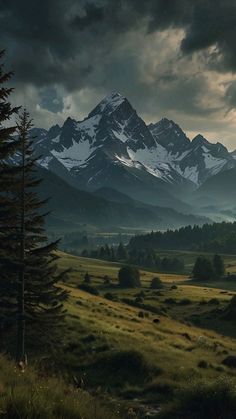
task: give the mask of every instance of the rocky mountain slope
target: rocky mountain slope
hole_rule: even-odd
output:
[[[212,144],[200,135],[190,141],[180,127],[172,121],[164,119],[157,123],[147,126],[134,109],[128,100],[115,91],[100,102],[83,121],[78,121],[68,118],[62,126],[56,125],[48,130],[34,128],[33,134],[37,136],[36,144],[37,152],[41,157],[39,162],[41,166],[53,172],[77,188],[92,191],[103,187],[115,189],[130,196],[134,199],[147,203],[165,207],[172,207],[184,212],[191,212],[191,207],[183,201],[185,196],[212,176],[229,169],[236,167],[236,161],[231,153],[220,143]]]
[[[186,179],[188,179],[198,186],[202,184],[204,181],[222,171],[236,167],[234,159],[232,155],[225,146],[218,142],[214,144],[210,142],[201,135],[198,135],[191,141],[177,124],[165,118],[158,123],[149,125],[150,130],[157,142],[163,146],[167,152],[164,159],[168,160],[173,169]]]
[[[201,206],[214,206],[220,209],[234,209],[234,214],[236,211],[236,190],[235,186],[236,182],[236,169],[231,169],[226,171],[218,173],[218,174],[210,178],[194,192],[193,196],[196,205]]]

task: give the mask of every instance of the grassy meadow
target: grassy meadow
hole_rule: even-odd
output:
[[[68,303],[68,333],[64,343],[63,369],[69,376],[73,373],[79,380],[83,380],[85,388],[92,392],[96,389],[107,394],[107,400],[114,406],[120,405],[121,417],[126,417],[124,412],[131,408],[138,412],[140,418],[152,412],[153,417],[159,417],[159,408],[174,399],[176,391],[187,384],[193,386],[197,382],[205,381],[209,384],[216,382],[219,376],[223,379],[231,379],[236,385],[236,369],[227,367],[223,362],[226,357],[236,354],[236,339],[235,320],[226,320],[224,315],[236,290],[234,283],[227,291],[227,283],[196,284],[189,279],[189,275],[164,274],[141,270],[142,289],[119,289],[117,277],[120,264],[84,258],[61,253],[60,268],[72,267],[73,271],[69,276],[68,282],[62,285],[71,292]],[[92,293],[95,287],[97,296],[79,289],[87,271],[91,277]],[[151,278],[159,276],[163,283],[163,288],[156,290],[150,289]],[[232,272],[236,272],[236,257],[226,256],[226,266],[230,265]],[[109,278],[109,283],[105,283],[104,277]],[[189,254],[189,265],[191,260]]]
[[[68,279],[60,285],[70,292],[66,306],[67,312],[67,328],[53,359],[31,360],[26,372],[22,372],[4,357],[0,357],[0,418],[48,419],[127,419],[131,418],[144,419],[150,418],[165,419],[209,419],[212,415],[226,419],[233,419],[232,413],[236,404],[236,370],[225,363],[226,358],[236,355],[236,341],[235,318],[227,318],[226,314],[230,303],[236,292],[235,284],[231,281],[204,283],[194,283],[187,274],[165,274],[141,269],[141,288],[127,289],[118,287],[118,274],[121,264],[79,257],[60,252],[59,266],[61,270],[71,268]],[[227,255],[225,259],[226,266],[231,268],[231,272],[236,272],[236,258]],[[150,289],[151,280],[157,276],[161,277],[162,285],[161,289]],[[83,289],[85,273],[91,275],[87,290]],[[194,260],[193,254],[187,254],[190,267]],[[211,402],[205,405],[206,394]],[[222,408],[225,416],[221,415]],[[201,416],[198,409],[202,409]]]
[[[8,361],[6,357],[0,356],[0,418],[15,419],[87,419],[95,418],[96,419],[115,419],[119,417],[116,413],[118,413],[104,407],[101,398],[93,397],[83,390],[69,385],[59,378],[55,378],[51,376],[45,371],[27,368],[27,371],[20,371],[13,362]]]

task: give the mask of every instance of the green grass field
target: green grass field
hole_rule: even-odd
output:
[[[86,388],[91,389],[98,387],[109,394],[108,399],[119,401],[121,408],[151,409],[171,399],[173,392],[185,383],[203,379],[211,382],[216,380],[218,376],[229,376],[236,380],[236,371],[225,366],[221,363],[227,356],[236,354],[236,340],[235,321],[224,320],[224,314],[234,293],[224,283],[194,284],[187,275],[159,274],[155,272],[141,271],[142,289],[119,289],[117,279],[119,264],[83,258],[61,253],[60,268],[70,267],[74,270],[70,275],[68,282],[64,285],[70,292],[68,307],[68,334],[65,345],[67,349],[64,361],[64,368],[73,372],[76,376],[84,378]],[[98,297],[77,288],[82,283],[86,271],[91,275],[91,285],[99,291]],[[158,275],[164,283],[163,289],[156,291],[150,289],[151,278]],[[126,359],[127,351],[135,356],[139,354],[141,358],[134,367]],[[236,259],[227,257],[227,263],[231,264],[232,270]],[[110,277],[110,284],[104,285],[104,276]],[[118,352],[121,363],[114,363]]]
[[[207,408],[210,413],[223,393],[220,407],[230,405],[231,411],[236,405],[236,368],[227,367],[223,362],[227,357],[236,355],[236,342],[235,317],[231,318],[225,317],[231,300],[236,292],[235,284],[231,281],[213,282],[208,284],[194,283],[187,274],[180,275],[159,273],[141,270],[141,289],[123,289],[118,286],[118,274],[121,264],[107,262],[79,257],[60,252],[59,269],[72,268],[67,280],[61,286],[69,291],[69,298],[66,305],[67,313],[67,330],[58,345],[56,358],[33,363],[24,374],[4,358],[0,356],[0,418],[51,419],[121,419],[174,418],[180,395],[180,390],[184,389],[184,396],[182,408],[192,402],[188,397],[192,397],[200,405],[205,393],[209,395],[210,404]],[[85,272],[90,274],[92,291],[96,290],[97,296],[78,288],[83,284]],[[158,275],[162,281],[162,288],[157,290],[150,289],[151,280]],[[202,408],[201,419],[220,417],[218,410],[211,416]],[[235,259],[228,255],[225,259],[235,273]],[[188,255],[190,267],[194,260],[194,254]],[[182,416],[181,409],[178,418],[190,419],[187,415]],[[234,418],[230,412],[226,419]],[[109,284],[103,277],[110,278]]]
[[[26,371],[20,371],[13,362],[9,362],[6,358],[1,355],[0,358],[0,418],[11,419],[87,419],[95,418],[98,419],[115,419],[119,417],[116,413],[116,409],[111,410],[104,407],[102,400],[92,396],[82,389],[75,388],[59,378],[54,378],[49,376],[45,370],[44,372],[28,367]]]

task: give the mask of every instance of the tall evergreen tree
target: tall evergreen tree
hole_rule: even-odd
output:
[[[12,160],[19,143],[13,136],[16,134],[16,126],[6,126],[14,115],[18,112],[19,108],[12,107],[9,101],[9,97],[14,89],[5,86],[12,76],[11,72],[6,73],[2,62],[4,57],[4,51],[0,51],[0,144],[0,274],[0,346],[4,345],[5,331],[11,328],[15,318],[15,308],[14,301],[16,297],[16,275],[13,274],[16,272],[15,257],[17,248],[16,233],[16,220],[18,210],[15,197],[15,193],[18,186],[17,179],[17,175],[20,169],[12,165]]]
[[[30,136],[30,130],[32,126],[29,115],[25,109],[19,118],[18,125],[19,141],[20,147],[18,151],[19,161],[18,165],[21,169],[19,176],[18,205],[19,210],[18,223],[19,246],[18,251],[19,264],[18,275],[17,318],[17,329],[18,333],[17,344],[17,356],[18,360],[24,359],[25,355],[25,334],[30,345],[33,343],[32,337],[37,334],[37,338],[39,346],[46,346],[50,341],[52,345],[57,339],[64,322],[65,312],[63,308],[63,303],[67,298],[67,292],[62,289],[58,286],[58,282],[65,278],[66,272],[59,273],[55,262],[58,257],[55,253],[57,247],[58,241],[48,244],[44,226],[44,221],[46,214],[41,212],[46,201],[40,201],[37,196],[36,188],[41,182],[35,174],[36,170],[36,163],[37,159],[33,158],[34,153],[33,146],[33,142]]]
[[[7,266],[3,266],[3,279],[1,276],[0,313],[0,319],[6,320],[5,325],[7,324],[3,331],[8,343],[13,344],[17,335],[16,355],[18,362],[25,362],[26,354],[25,345],[30,349],[48,350],[49,345],[53,345],[61,333],[65,315],[63,304],[67,297],[67,292],[59,287],[58,282],[65,278],[65,272],[59,273],[55,262],[58,257],[55,253],[58,241],[48,244],[44,226],[45,213],[43,213],[43,207],[46,202],[38,199],[36,189],[40,182],[36,175],[37,166],[33,148],[33,142],[30,136],[31,122],[28,113],[24,110],[17,123],[18,135],[17,151],[14,156],[14,163],[9,163],[15,175],[14,180],[14,189],[11,194],[14,200],[15,215],[13,228],[11,232],[15,247],[15,254],[10,253],[11,263],[11,271],[5,270]]]

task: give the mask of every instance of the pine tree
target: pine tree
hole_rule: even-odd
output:
[[[65,278],[66,272],[59,273],[55,262],[58,257],[55,253],[58,241],[48,244],[44,226],[44,221],[46,214],[43,213],[43,207],[46,201],[40,201],[35,190],[41,181],[36,177],[36,161],[34,157],[33,142],[30,136],[31,122],[28,113],[24,110],[20,116],[17,127],[19,136],[17,152],[15,156],[16,183],[14,193],[14,200],[17,211],[15,215],[14,228],[15,256],[11,255],[13,263],[12,273],[4,281],[0,298],[0,311],[2,307],[2,301],[11,301],[12,314],[9,310],[10,306],[5,309],[5,317],[13,316],[15,321],[11,323],[11,336],[17,335],[16,355],[18,362],[25,362],[26,355],[25,344],[30,349],[36,349],[35,344],[40,351],[55,343],[60,335],[64,324],[65,312],[62,305],[67,298],[67,292],[58,286],[58,282]]]
[[[48,244],[44,226],[44,222],[46,214],[42,212],[44,204],[48,201],[40,201],[37,196],[35,189],[41,182],[35,175],[37,159],[33,158],[34,153],[33,146],[33,142],[30,136],[30,130],[32,127],[28,112],[24,110],[19,119],[18,128],[20,147],[19,153],[20,157],[19,164],[21,168],[19,179],[19,262],[18,281],[19,285],[17,306],[18,310],[18,342],[17,349],[18,359],[25,358],[24,347],[25,324],[28,325],[28,337],[35,335],[37,333],[38,342],[42,347],[46,345],[50,342],[53,345],[61,334],[61,329],[64,324],[65,311],[63,305],[69,294],[58,286],[58,282],[65,279],[66,272],[59,273],[55,262],[58,258],[54,251],[57,249],[58,241]]]
[[[10,329],[15,320],[15,306],[13,302],[16,297],[16,275],[14,276],[16,269],[15,258],[17,246],[16,235],[16,219],[18,210],[15,197],[15,193],[18,186],[17,175],[20,169],[12,165],[11,161],[14,157],[15,151],[18,146],[18,141],[13,137],[16,132],[16,126],[6,127],[6,123],[8,123],[14,115],[18,113],[19,108],[13,108],[9,102],[9,97],[14,89],[4,86],[12,77],[12,72],[4,73],[4,63],[0,63],[0,68],[0,274],[0,345],[3,346],[4,344],[5,331]],[[0,51],[0,59],[2,62],[5,51]]]

